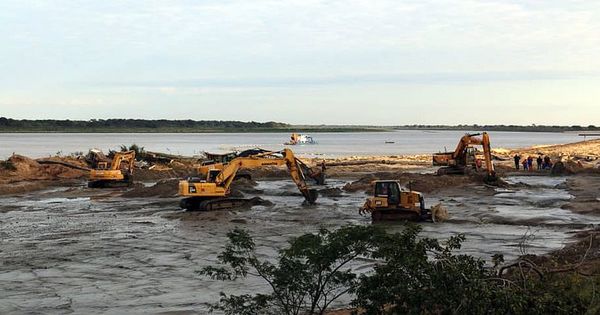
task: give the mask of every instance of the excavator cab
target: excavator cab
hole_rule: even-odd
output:
[[[215,182],[215,181],[217,177],[221,172],[221,170],[217,169],[213,169],[208,171],[206,181],[209,182]]]
[[[97,163],[97,168],[91,170],[88,182],[88,187],[93,188],[101,188],[124,187],[131,186],[133,180],[133,176],[135,157],[135,151],[128,151],[126,152],[116,152],[111,163],[103,161]]]

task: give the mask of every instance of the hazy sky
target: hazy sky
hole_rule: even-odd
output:
[[[294,123],[363,124],[509,123],[522,124],[600,124],[600,1],[470,1],[378,1],[374,0],[324,1],[303,0],[295,1],[204,0],[190,1],[49,1],[1,0],[0,5],[0,116],[19,118],[133,118],[270,120]]]

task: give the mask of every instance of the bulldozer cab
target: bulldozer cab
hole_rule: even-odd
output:
[[[400,188],[398,182],[394,181],[377,181],[375,184],[375,197],[384,197],[388,199],[388,204],[393,205],[398,205],[400,202]]]

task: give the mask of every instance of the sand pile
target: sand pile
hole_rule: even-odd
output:
[[[367,175],[356,181],[346,184],[342,189],[349,192],[363,191],[370,194],[373,188],[372,183],[376,180],[396,180],[406,187],[409,187],[413,190],[428,193],[446,188],[452,188],[461,187],[475,183],[481,184],[483,181],[481,177],[477,176],[453,176],[451,175],[439,176],[431,174],[422,174],[395,172],[381,172]]]
[[[19,155],[13,155],[5,162],[3,167],[0,171],[0,177],[6,181],[11,182],[26,180],[41,180],[64,179],[75,179],[87,176],[87,172],[83,170],[71,168],[63,165],[55,164],[40,164],[37,161],[27,157]],[[69,160],[65,162],[70,163],[77,163],[79,166],[83,164],[75,159],[71,159],[74,161]]]
[[[135,180],[144,181],[149,181],[170,179],[177,178],[183,178],[187,176],[187,175],[192,173],[174,171],[174,169],[167,169],[163,170],[159,169],[158,170],[140,169],[135,169],[133,175]]]
[[[232,183],[230,188],[232,194],[238,195],[246,193],[249,194],[262,194],[264,191],[255,188],[258,184],[258,183],[250,179],[244,178],[236,178]]]
[[[172,179],[170,180],[164,180],[157,183],[150,187],[146,187],[141,184],[136,184],[133,189],[126,192],[121,197],[130,198],[157,197],[164,198],[176,197],[178,192],[178,179]]]
[[[179,179],[169,179],[167,180],[162,180],[151,186],[145,186],[138,183],[130,190],[122,194],[122,197],[127,198],[139,198],[150,197],[169,198],[178,196],[178,187]],[[231,186],[231,197],[243,197],[244,193],[253,194],[260,194],[264,192],[255,188],[257,183],[251,180],[242,178],[234,181]]]
[[[244,171],[251,175],[252,178],[288,178],[290,177],[289,172],[286,167],[265,167],[261,168],[253,169],[246,170]]]
[[[501,153],[507,156],[513,156],[518,153],[522,156],[529,156],[529,155],[537,157],[537,155],[541,154],[550,156],[556,159],[564,158],[565,159],[579,158],[594,159],[600,158],[600,139],[593,140],[583,141],[573,143],[554,145],[535,146],[528,148],[524,148],[511,150],[501,149],[494,149],[493,151],[499,154]]]
[[[566,182],[566,186],[570,194],[574,196],[568,203],[562,206],[562,208],[573,212],[596,215],[600,215],[600,177],[594,176],[579,176],[569,178]]]

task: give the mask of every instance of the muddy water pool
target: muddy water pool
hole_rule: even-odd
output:
[[[120,198],[115,190],[89,190],[83,186],[52,189],[40,192],[0,198],[0,313],[19,312],[54,313],[156,313],[172,311],[190,311],[202,314],[207,310],[206,303],[217,300],[220,290],[230,293],[253,292],[265,289],[264,283],[255,278],[232,283],[207,280],[194,273],[203,266],[214,263],[226,240],[226,233],[237,226],[248,229],[257,241],[259,254],[272,260],[290,237],[317,230],[321,226],[333,228],[348,224],[370,224],[370,218],[359,216],[357,210],[367,196],[360,192],[337,198],[320,197],[318,205],[304,207],[292,181],[261,181],[257,188],[265,192],[260,196],[273,202],[274,206],[229,212],[187,213],[177,209],[177,198]],[[474,186],[425,196],[429,206],[441,201],[451,212],[451,220],[439,224],[423,223],[423,236],[444,238],[463,232],[467,239],[461,251],[488,259],[495,253],[503,253],[508,260],[524,253],[543,253],[562,247],[569,239],[573,232],[600,223],[597,217],[574,214],[560,207],[572,197],[563,188],[565,178],[529,177],[512,177],[508,181],[527,184],[513,189],[496,189]],[[365,272],[373,263],[363,259],[352,267]],[[386,224],[386,228],[392,231],[402,230],[401,224]],[[342,187],[347,181],[331,180],[329,186]]]

